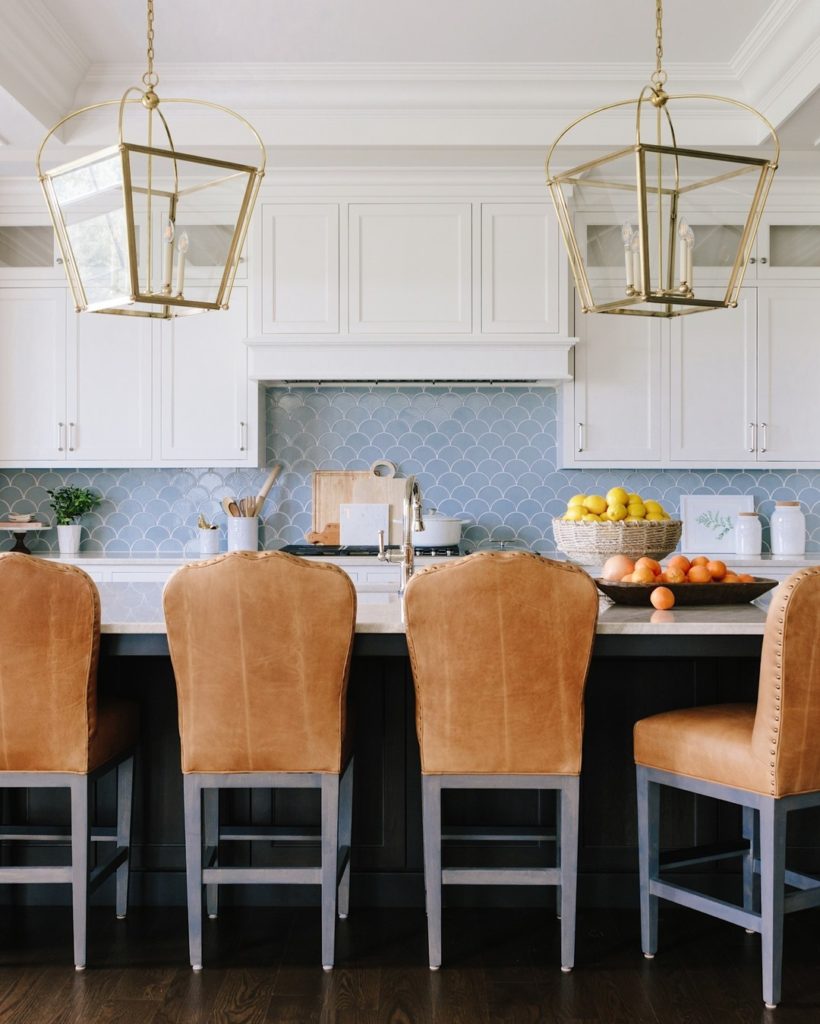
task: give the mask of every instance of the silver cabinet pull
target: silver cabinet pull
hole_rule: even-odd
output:
[[[74,434],[75,422],[69,422],[68,427],[68,450],[73,452],[75,449],[74,444],[75,446]]]
[[[239,426],[239,447],[240,451],[247,451],[247,423],[244,421],[240,421]]]
[[[57,450],[61,452],[64,451],[64,428],[65,426],[63,422],[58,422],[57,427]]]
[[[768,446],[768,441],[767,437],[768,427],[767,423],[764,422],[760,424],[761,432],[761,442],[760,453],[766,453]]]
[[[57,257],[55,261],[57,265],[63,265],[64,261],[62,257]]]
[[[578,434],[578,451],[580,452],[584,451],[585,444],[584,443],[584,425],[582,421],[577,424]]]
[[[755,257],[750,257],[749,262],[750,265],[753,265],[757,263],[757,258]]]
[[[768,264],[769,260],[765,257],[761,257],[759,261],[762,264]]]
[[[749,446],[746,450],[752,454],[756,448],[756,426],[754,422],[750,422],[748,425],[749,435]]]

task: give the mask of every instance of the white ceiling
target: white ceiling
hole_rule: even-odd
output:
[[[298,165],[301,159],[356,162],[370,151],[393,163],[460,161],[537,167],[549,142],[568,122],[593,107],[637,95],[654,66],[654,1],[640,0],[156,0],[155,53],[160,96],[194,96],[226,104],[250,118],[281,165]],[[801,174],[811,173],[820,135],[820,0],[666,0],[664,22],[669,91],[719,93],[758,107],[782,132],[785,148],[796,152]],[[0,34],[0,176],[29,176],[33,154],[46,129],[76,107],[121,96],[126,87],[137,84],[145,66],[145,0],[2,0],[3,30]],[[760,146],[765,134],[753,120],[737,113],[711,115],[702,103],[680,121],[679,135],[686,146]],[[53,159],[61,162],[111,141],[111,109],[71,123],[53,143]],[[175,140],[186,145],[237,147],[247,142],[240,132],[176,111]],[[577,138],[579,148],[622,142],[631,114],[611,117],[597,133]]]
[[[288,0],[155,0],[156,56],[159,62],[567,62],[654,62],[654,2],[648,0]],[[667,0],[664,16],[667,58],[671,61],[729,62],[760,18],[773,4],[768,0]],[[45,6],[91,62],[140,61],[145,53],[143,5],[137,0],[45,0]],[[31,0],[11,0],[19,5]]]

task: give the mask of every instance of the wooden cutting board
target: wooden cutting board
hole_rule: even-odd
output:
[[[314,471],[313,476],[312,530],[320,534],[330,523],[340,523],[339,506],[344,503],[389,504],[390,508],[389,518],[390,524],[388,544],[401,544],[402,510],[407,479],[395,476],[396,468],[394,464],[385,460],[376,460],[369,471]],[[378,544],[375,535],[371,544]],[[378,470],[384,471],[384,475],[379,475]]]

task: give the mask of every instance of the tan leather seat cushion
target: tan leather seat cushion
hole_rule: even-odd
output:
[[[89,741],[88,770],[92,771],[114,757],[135,746],[139,737],[139,706],[134,702],[116,699],[104,699],[99,702],[97,710],[97,723],[96,730]]]
[[[681,775],[765,794],[770,794],[771,783],[769,765],[757,757],[752,750],[752,735],[755,719],[755,704],[723,704],[667,712],[641,720],[634,726],[634,755],[636,763]]]

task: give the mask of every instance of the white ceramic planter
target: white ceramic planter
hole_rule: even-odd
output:
[[[60,554],[76,554],[80,551],[81,524],[71,524],[69,525],[58,525],[57,528],[59,550]]]

